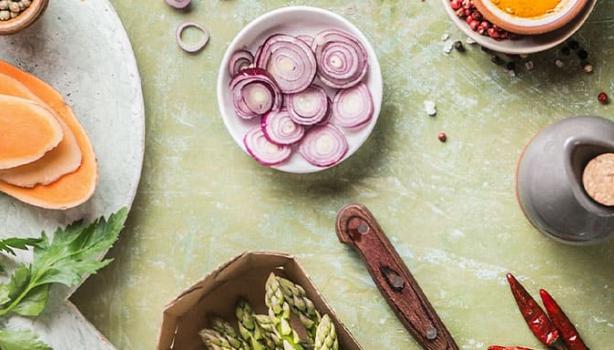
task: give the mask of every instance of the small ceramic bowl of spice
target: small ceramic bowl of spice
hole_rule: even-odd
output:
[[[586,5],[588,0],[474,0],[475,5],[485,18],[501,28],[513,33],[527,35],[538,35],[554,31],[563,27],[576,18],[581,11]]]
[[[47,7],[48,3],[48,0],[0,0],[0,35],[14,34],[26,28],[36,21],[40,17]]]

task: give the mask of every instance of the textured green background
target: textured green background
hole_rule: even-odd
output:
[[[540,347],[525,326],[503,279],[507,270],[520,275],[532,293],[547,287],[562,303],[594,349],[610,349],[614,340],[614,242],[590,248],[565,247],[538,234],[523,217],[514,197],[514,166],[523,146],[540,128],[569,115],[598,114],[614,120],[614,108],[598,105],[595,96],[601,89],[614,93],[614,1],[602,0],[578,38],[589,48],[596,71],[588,76],[574,63],[561,70],[553,66],[556,51],[535,56],[536,70],[511,77],[474,46],[465,54],[443,55],[442,33],[461,38],[444,13],[439,0],[375,1],[195,1],[191,13],[174,12],[160,0],[113,0],[134,45],[141,72],[147,112],[147,148],[141,187],[127,228],[111,254],[116,260],[110,267],[87,282],[73,299],[85,314],[119,349],[151,349],[155,346],[163,305],[219,264],[245,250],[279,250],[296,254],[344,321],[365,349],[418,349],[386,305],[355,254],[338,243],[333,228],[336,210],[349,201],[362,201],[372,209],[463,349],[484,349],[490,342]],[[364,31],[375,47],[383,69],[385,92],[383,111],[372,137],[356,155],[336,169],[309,176],[290,175],[259,167],[238,148],[227,133],[217,110],[215,87],[218,65],[230,40],[248,21],[274,8],[293,4],[318,5],[345,15]],[[209,28],[213,39],[203,53],[190,57],[176,48],[173,29],[184,20],[195,20]],[[425,98],[437,101],[439,115],[429,119],[422,110]],[[441,129],[449,134],[449,143],[440,144],[436,136]]]

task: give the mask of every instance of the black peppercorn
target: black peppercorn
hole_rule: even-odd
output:
[[[587,51],[583,49],[582,48],[579,52],[578,50],[578,57],[583,60],[587,59],[589,55]]]
[[[516,63],[513,61],[511,61],[506,64],[506,69],[510,71],[512,71],[516,69]]]
[[[563,55],[568,56],[570,55],[571,51],[570,47],[566,46],[564,46],[563,48],[562,46],[561,52]]]
[[[567,45],[571,50],[575,50],[579,49],[580,45],[579,44],[576,40],[572,39],[567,44]]]
[[[454,43],[454,47],[457,51],[461,52],[465,52],[466,50],[464,46],[461,41],[457,41]]]

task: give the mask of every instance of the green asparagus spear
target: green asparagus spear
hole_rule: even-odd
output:
[[[211,319],[212,329],[217,332],[225,338],[233,349],[240,350],[250,350],[249,345],[238,335],[233,327],[226,321],[218,317],[216,317]]]
[[[269,315],[254,315],[254,319],[258,326],[262,329],[263,333],[268,340],[266,341],[269,342],[270,340],[271,349],[279,350],[283,350],[283,342],[281,338],[277,334],[275,330],[275,325],[273,321]]]
[[[322,316],[322,318],[317,328],[315,342],[314,350],[339,350],[338,340],[335,327],[328,315]]]
[[[291,309],[289,303],[286,301],[279,282],[275,275],[271,273],[265,284],[265,302],[269,310],[269,317],[273,323],[275,332],[282,340],[284,350],[305,350],[300,344],[300,339],[297,333],[291,327],[289,321],[291,313]]]
[[[315,340],[317,326],[321,318],[312,301],[306,296],[306,292],[301,286],[281,277],[276,277],[282,290],[285,299],[291,307],[292,312],[297,315],[298,315],[301,322],[309,333],[311,340]]]
[[[240,336],[251,345],[252,350],[275,350],[279,349],[283,350],[282,345],[279,338],[275,336],[273,327],[271,327],[267,330],[262,327],[257,320],[253,309],[249,303],[244,300],[240,300],[237,304],[235,312],[238,322]],[[269,325],[268,316],[264,316],[267,320],[265,322]],[[280,346],[281,347],[276,347],[276,339]]]
[[[203,329],[199,334],[203,342],[209,350],[235,350],[230,344],[227,339],[218,332],[214,330],[210,329]]]

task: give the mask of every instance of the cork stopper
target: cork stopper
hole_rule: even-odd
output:
[[[583,184],[587,193],[592,199],[601,204],[607,206],[614,206],[614,153],[606,153],[598,156],[590,161],[584,170],[583,177]]]

